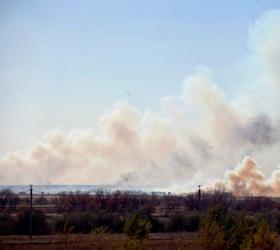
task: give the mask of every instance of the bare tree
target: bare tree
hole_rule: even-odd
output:
[[[9,189],[2,189],[0,192],[0,211],[2,212],[6,212],[16,208],[17,205],[19,201],[18,195],[14,193],[14,192]]]

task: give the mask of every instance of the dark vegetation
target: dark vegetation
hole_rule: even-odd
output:
[[[125,233],[130,239],[142,242],[148,237],[149,233],[164,232],[198,232],[192,244],[193,249],[222,249],[277,249],[276,239],[280,233],[280,202],[279,198],[257,197],[234,197],[231,193],[221,192],[202,192],[200,201],[196,192],[184,195],[158,194],[154,193],[150,194],[117,191],[113,193],[107,193],[103,191],[97,191],[95,195],[80,192],[72,193],[63,193],[53,196],[41,194],[33,198],[34,207],[32,215],[33,221],[33,234],[41,235],[52,234],[62,234],[103,232],[110,233]],[[29,223],[28,196],[20,196],[7,189],[0,192],[0,235],[26,235],[29,231]]]

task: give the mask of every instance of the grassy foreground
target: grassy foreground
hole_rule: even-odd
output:
[[[28,236],[4,236],[0,237],[0,249],[6,250],[35,250],[39,249],[46,250],[52,249],[53,250],[67,249],[71,250],[94,249],[104,250],[111,249],[160,249],[167,250],[188,249],[195,233],[160,233],[150,234],[148,239],[143,241],[130,240],[123,234],[106,234],[102,233],[98,234],[92,233],[94,234],[80,235],[76,234],[64,235],[34,236],[31,241]]]

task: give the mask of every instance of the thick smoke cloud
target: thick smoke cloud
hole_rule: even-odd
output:
[[[162,99],[160,112],[148,110],[142,111],[123,101],[117,103],[106,113],[99,118],[99,127],[90,129],[76,129],[67,132],[56,130],[48,132],[40,142],[21,152],[9,152],[0,157],[0,183],[5,184],[49,183],[70,184],[115,184],[121,186],[147,186],[175,191],[187,191],[199,184],[211,186],[216,178],[221,179],[214,185],[228,189],[240,195],[249,193],[260,194],[280,194],[280,170],[274,170],[280,162],[280,128],[279,124],[280,112],[279,106],[280,86],[280,11],[272,11],[261,17],[250,29],[249,50],[247,57],[251,63],[244,63],[239,75],[245,75],[243,84],[238,95],[230,97],[215,85],[213,74],[207,70],[201,70],[185,79],[181,96],[170,96]],[[255,160],[262,166],[267,167],[262,169],[256,165]],[[234,168],[243,158],[243,162]],[[272,173],[268,179],[264,176]]]
[[[262,196],[266,195],[271,196],[279,196],[280,192],[280,169],[274,170],[269,178],[265,178],[265,177],[260,168],[254,160],[248,157],[246,157],[240,165],[233,170],[228,171],[226,174],[226,180],[221,182],[216,182],[215,187],[219,189],[225,189],[234,193],[239,196],[254,195]]]
[[[256,146],[268,145],[273,143],[277,141],[277,136],[275,128],[273,127],[269,118],[265,115],[260,115],[251,119],[250,119],[244,127],[240,127],[237,131],[244,140]]]

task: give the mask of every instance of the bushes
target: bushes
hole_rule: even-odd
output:
[[[138,214],[141,218],[146,220],[151,224],[151,228],[150,231],[153,232],[160,232],[164,231],[164,224],[159,221],[158,219],[153,216],[154,208],[153,206],[149,205],[145,205],[138,209],[135,213],[139,213]]]
[[[212,250],[212,249],[219,250],[231,250],[240,249],[240,246],[244,241],[247,235],[255,228],[255,224],[253,220],[248,219],[244,216],[240,216],[229,213],[221,206],[217,206],[208,210],[208,211],[202,222],[198,235],[194,242],[195,249]]]
[[[72,228],[73,233],[89,233],[93,231],[94,229],[102,227],[106,227],[110,232],[122,232],[123,224],[124,224],[123,220],[114,215],[106,213],[98,212],[100,213],[84,212],[82,213],[74,213],[66,214],[55,222],[55,231],[59,232],[63,232],[66,228]]]
[[[19,199],[17,195],[12,191],[9,189],[2,189],[0,192],[0,212],[6,212],[10,211],[15,208],[19,201]]]
[[[21,234],[29,234],[29,210],[21,210],[16,216],[15,218],[11,217],[11,215],[7,214],[1,214],[0,217],[0,235]],[[43,234],[47,234],[50,232],[48,224],[46,218],[45,214],[41,211],[37,210],[33,210],[32,215],[32,233],[36,235]]]
[[[15,231],[15,220],[8,214],[5,213],[0,215],[0,235],[6,235],[13,234]]]
[[[37,235],[44,234],[48,234],[49,232],[49,228],[45,214],[42,211],[38,210],[33,210],[32,215],[32,230],[33,234],[39,234]],[[16,228],[15,230],[17,234],[28,234],[29,232],[29,210],[21,210],[17,215],[15,220],[16,224]]]
[[[141,217],[140,213],[136,213],[138,212],[131,214],[126,220],[124,227],[124,232],[132,239],[142,240],[147,238],[150,231],[152,227],[152,224],[146,219]]]
[[[184,213],[180,212],[177,212],[172,215],[171,216],[169,221],[166,226],[166,231],[175,232],[184,231],[193,232],[198,231],[200,218],[198,213],[192,213],[188,215]]]
[[[225,226],[227,222],[225,218],[224,219],[225,214],[224,210],[221,208],[216,207],[218,208],[210,209],[203,222],[198,235],[194,242],[195,249],[216,250],[220,250],[231,249],[229,248],[225,248],[227,247],[226,240],[226,228]]]
[[[193,244],[194,249],[213,250],[236,250],[240,249],[245,250],[257,249],[262,250],[271,250],[275,249],[276,243],[276,238],[275,234],[270,231],[267,224],[263,222],[259,224],[259,223],[254,220],[248,218],[243,216],[238,216],[233,214],[227,213],[225,209],[217,206],[209,210],[203,221],[198,235],[194,241]]]
[[[58,232],[62,232],[66,231],[70,228],[73,233],[89,233],[97,228],[104,227],[109,231],[113,233],[122,233],[124,230],[124,228],[127,228],[134,214],[137,214],[137,218],[143,220],[149,224],[149,232],[160,232],[164,231],[164,225],[157,219],[152,216],[152,211],[150,207],[144,206],[136,212],[131,215],[125,218],[116,213],[114,214],[110,213],[100,210],[94,213],[92,212],[72,213],[68,213],[57,219],[54,224],[54,231]],[[133,223],[139,223],[134,221]],[[126,220],[126,227],[125,225]]]
[[[92,228],[92,218],[91,214],[87,213],[72,213],[74,214],[69,214],[65,215],[61,218],[58,219],[55,223],[55,231],[63,233],[70,231],[74,233],[87,233],[91,232]]]
[[[271,232],[267,224],[263,221],[262,221],[257,228],[255,233],[251,233],[247,236],[246,241],[242,244],[241,249],[244,250],[274,250],[278,249],[276,243],[277,239],[277,235],[275,233]]]

